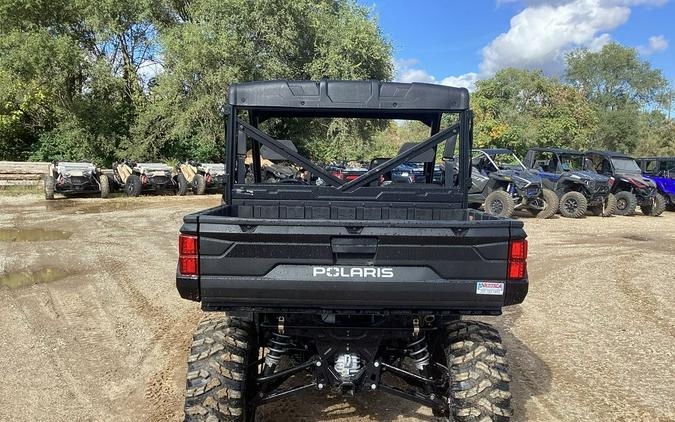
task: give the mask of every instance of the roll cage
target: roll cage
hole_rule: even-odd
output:
[[[527,169],[521,161],[512,151],[504,149],[505,150],[493,150],[473,149],[471,153],[478,153],[486,157],[496,170],[500,169],[499,165],[493,160],[492,156],[499,154],[506,154],[510,155],[515,159],[523,171]]]
[[[235,84],[230,87],[228,104],[225,109],[226,120],[225,157],[226,172],[223,199],[228,204],[243,202],[279,200],[281,191],[285,200],[383,201],[398,202],[443,202],[457,208],[467,208],[467,194],[470,183],[470,154],[472,142],[472,114],[469,108],[469,90],[429,84],[368,81],[270,81]],[[355,179],[347,182],[340,179],[260,129],[259,125],[268,119],[285,117],[384,119],[417,120],[431,128],[429,138],[377,165]],[[325,181],[323,185],[283,184],[267,184],[262,181],[260,163],[262,145]],[[404,162],[412,161],[429,151],[433,151],[433,159],[425,162],[426,185],[377,186],[378,179]],[[432,185],[437,148],[443,141],[447,141],[441,157],[446,163],[444,184]],[[251,168],[253,183],[246,183],[245,157],[250,145],[253,158]],[[444,114],[457,114],[457,119],[446,128],[441,129],[441,120]],[[458,177],[454,178],[454,150],[459,138]]]

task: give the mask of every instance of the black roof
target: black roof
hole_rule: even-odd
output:
[[[558,154],[579,154],[583,155],[583,152],[577,150],[561,148],[549,147],[537,147],[535,148],[530,148],[530,150],[537,151],[548,152],[552,152]]]
[[[594,150],[590,150],[592,151],[587,151],[586,154],[597,154],[611,157],[616,158],[627,158],[631,159],[634,158],[624,153],[618,152],[608,151]]]
[[[263,117],[289,115],[296,116],[319,117],[326,116],[331,117],[354,116],[389,118],[404,118],[421,119],[430,115],[435,117],[438,113],[464,111],[469,109],[469,91],[465,88],[457,88],[434,84],[369,81],[323,80],[317,81],[297,81],[281,80],[240,83],[231,85],[229,91],[229,104],[244,109],[254,110]]]
[[[489,155],[504,154],[512,154],[513,152],[514,151],[508,149],[492,148],[475,148],[474,151],[480,151],[484,152]]]
[[[675,160],[675,156],[664,156],[658,157],[653,156],[649,157],[643,157],[635,159],[637,160],[649,160],[668,161]]]

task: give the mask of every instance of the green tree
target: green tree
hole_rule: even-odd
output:
[[[150,96],[150,102],[140,117],[134,130],[133,143],[126,145],[130,152],[142,156],[146,154],[184,156],[191,155],[205,159],[222,158],[223,117],[222,109],[227,100],[228,86],[234,82],[269,79],[319,79],[323,77],[347,79],[390,79],[392,75],[391,45],[382,37],[376,21],[370,16],[369,11],[350,0],[272,0],[197,0],[170,4],[177,12],[166,14],[160,33],[163,49],[164,72],[159,76]],[[317,121],[308,126],[304,123],[269,121],[266,127],[281,137],[293,138],[301,149],[319,160],[334,154],[357,155],[360,144],[353,141],[379,127],[372,123],[359,125],[349,121]]]
[[[648,61],[641,60],[636,50],[613,43],[604,46],[600,51],[594,52],[584,49],[575,51],[568,55],[566,76],[569,82],[583,94],[598,109],[599,123],[596,140],[604,148],[626,152],[630,152],[635,149],[641,136],[640,129],[640,114],[644,109],[665,106],[664,99],[669,89],[668,83],[659,69],[653,69]]]
[[[641,114],[640,119],[640,141],[633,152],[634,156],[675,156],[675,121],[669,118],[661,112],[653,109],[652,111]]]
[[[474,145],[478,147],[507,147],[522,155],[529,147],[540,146],[564,146],[581,149],[590,148],[597,123],[597,117],[589,102],[576,90],[554,78],[548,78],[539,71],[531,71],[509,68],[498,72],[493,78],[479,81],[472,99],[475,116]]]
[[[25,1],[9,0],[0,4],[0,78],[9,82],[3,85],[7,87],[0,95],[3,104],[0,110],[0,150],[3,158],[65,159],[91,159],[101,164],[108,163],[118,155],[119,144],[129,136],[129,130],[136,117],[136,111],[145,101],[144,87],[140,72],[143,65],[152,59],[157,50],[150,13],[151,2],[140,0],[113,1],[109,0],[29,0]]]

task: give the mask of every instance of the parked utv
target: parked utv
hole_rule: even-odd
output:
[[[655,183],[659,193],[663,196],[666,201],[667,208],[671,211],[675,211],[675,157],[650,157],[637,159],[637,161],[641,168],[644,176]]]
[[[267,183],[294,182],[298,180],[300,176],[299,169],[293,165],[284,157],[266,146],[262,146],[258,156],[260,156],[261,180]],[[253,181],[253,158],[254,152],[249,150],[246,156],[245,163],[248,175],[250,181]],[[297,149],[291,140],[277,140],[286,148],[297,153]]]
[[[138,163],[131,161],[124,160],[113,164],[114,181],[120,186],[128,196],[137,197],[143,192],[175,192],[177,187],[172,174],[172,169],[168,165],[161,163]]]
[[[590,151],[585,153],[585,169],[614,178],[611,191],[616,197],[617,207],[616,215],[633,215],[638,204],[643,214],[651,216],[660,216],[666,208],[666,199],[657,191],[655,183],[642,175],[640,167],[633,158],[622,153],[605,151]]]
[[[612,216],[616,211],[616,198],[610,191],[615,179],[592,171],[584,171],[584,153],[575,150],[555,148],[533,148],[526,153],[524,164],[529,168],[538,171],[544,187],[555,192],[560,199],[559,208],[561,215],[570,218],[579,218],[584,216],[587,211],[597,216]]]
[[[102,199],[110,196],[110,182],[107,176],[102,173],[95,165],[89,162],[54,161],[49,165],[47,174],[44,177],[44,185],[45,197],[48,201],[54,199],[54,193],[60,193],[65,195],[78,194],[91,194],[100,193]]]
[[[431,408],[438,421],[509,421],[512,415],[508,368],[499,332],[485,322],[462,318],[466,315],[499,316],[503,307],[523,302],[527,292],[527,241],[522,222],[494,216],[467,207],[472,138],[472,121],[468,90],[432,84],[323,80],[254,82],[230,85],[226,121],[226,177],[222,206],[185,216],[180,233],[176,285],[181,297],[200,302],[204,311],[225,312],[206,317],[195,330],[188,359],[185,407],[185,421],[253,422],[257,408],[309,389],[348,397],[380,391]],[[377,165],[350,181],[342,180],[261,130],[258,125],[268,119],[298,118],[315,119],[331,118],[408,120],[419,121],[430,127],[430,137],[404,152]],[[444,183],[378,184],[380,177],[425,151],[437,149],[444,165]],[[324,184],[265,184],[259,154],[261,144],[323,180]],[[251,167],[254,183],[247,182],[245,158],[248,150],[253,150]],[[454,178],[454,149],[459,142],[458,177]]]
[[[472,184],[469,193],[469,202],[472,207],[476,208],[483,204],[485,211],[489,214],[506,217],[511,217],[515,210],[526,209],[538,218],[550,218],[558,211],[558,197],[554,192],[543,187],[541,177],[534,171],[527,169],[510,149],[473,149],[471,180]]]
[[[176,177],[177,195],[181,196],[184,195],[191,189],[194,194],[199,195],[203,195],[208,191],[212,191],[221,188],[224,182],[225,172],[225,166],[221,163],[202,163],[195,161],[189,160],[178,165],[176,169],[177,173]]]

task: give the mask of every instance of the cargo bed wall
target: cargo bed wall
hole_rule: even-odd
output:
[[[337,201],[274,201],[253,200],[241,201],[238,205],[230,206],[224,205],[199,213],[203,216],[212,216],[235,217],[250,219],[297,219],[320,220],[365,220],[369,221],[386,220],[410,220],[417,221],[421,220],[438,221],[498,221],[499,218],[474,210],[458,209],[450,205],[437,203],[423,203],[401,202],[385,203],[377,202]]]
[[[339,211],[329,212],[335,219],[317,219],[314,209],[310,219],[304,211],[305,219],[290,219],[277,217],[285,211],[274,212],[274,216],[262,218],[241,218],[236,207],[223,206],[186,218],[186,226],[198,227],[200,256],[199,291],[205,309],[276,309],[280,307],[299,309],[368,309],[391,310],[434,309],[447,311],[476,310],[495,312],[509,302],[509,285],[501,295],[477,295],[477,282],[504,282],[506,275],[508,243],[510,238],[524,238],[522,223],[493,217],[471,210],[448,210],[428,208],[428,212],[439,219],[396,220],[386,219],[359,220],[343,219]],[[412,211],[404,207],[405,214]]]

